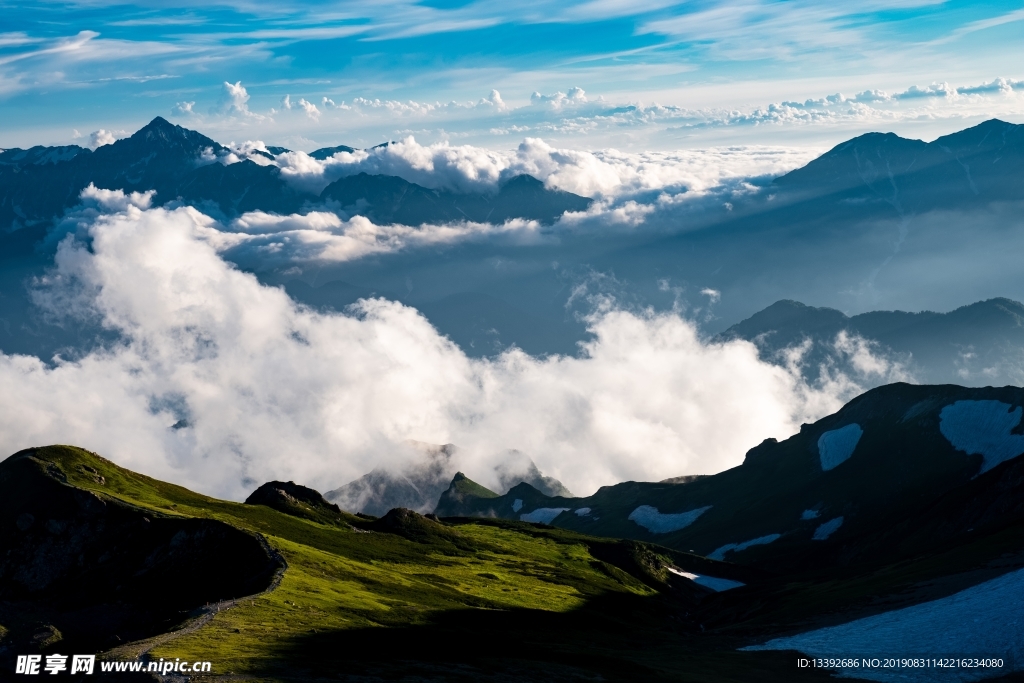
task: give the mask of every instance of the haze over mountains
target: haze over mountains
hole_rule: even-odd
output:
[[[93,151],[75,146],[4,151],[0,156],[0,225],[4,225],[4,319],[32,334],[11,334],[5,349],[51,353],[61,342],[48,343],[24,302],[22,282],[49,261],[34,248],[60,216],[80,202],[79,194],[86,186],[142,192],[155,189],[152,205],[183,202],[226,222],[249,212],[252,217],[228,231],[262,234],[225,247],[225,254],[272,284],[284,283],[301,302],[340,309],[373,292],[416,305],[472,355],[489,355],[515,344],[532,353],[574,353],[586,333],[587,296],[617,296],[622,304],[698,308],[710,331],[719,331],[782,298],[858,312],[885,309],[945,311],[994,296],[1020,300],[1024,286],[1008,256],[1017,240],[1015,203],[1024,200],[1021,178],[1024,140],[1021,127],[995,120],[925,143],[888,134],[867,134],[839,145],[806,166],[774,179],[753,179],[755,189],[693,193],[665,187],[658,196],[601,194],[597,213],[582,223],[562,221],[525,241],[444,239],[437,247],[360,252],[342,260],[309,246],[333,228],[292,219],[286,232],[258,218],[263,214],[306,214],[315,210],[336,212],[342,220],[361,214],[377,224],[445,224],[464,220],[498,224],[517,219],[554,223],[567,211],[585,215],[592,200],[548,187],[524,174],[509,175],[486,191],[453,191],[438,173],[435,187],[373,172],[372,168],[412,169],[392,161],[356,162],[351,146],[328,147],[303,157],[284,148],[248,144],[229,147],[158,118],[134,135]],[[622,218],[629,206],[643,207],[642,218]],[[721,293],[720,301],[703,301],[703,288]],[[640,221],[637,228],[616,228],[621,220]],[[49,336],[69,342],[63,331],[48,329]],[[409,171],[417,180],[431,177],[429,171]]]
[[[324,494],[327,500],[337,503],[343,510],[381,516],[395,508],[405,508],[424,514],[433,512],[442,493],[448,488],[460,465],[459,449],[454,444],[434,445],[416,443],[410,445],[421,456],[401,468],[379,467],[357,479]],[[524,481],[548,496],[572,496],[571,492],[556,479],[543,475],[531,459],[514,449],[505,454],[496,465],[492,476],[503,493]]]
[[[967,305],[946,313],[925,312],[879,311],[849,316],[835,309],[810,307],[795,301],[780,301],[729,328],[720,335],[719,339],[744,339],[755,342],[765,360],[783,363],[787,360],[786,351],[807,346],[801,357],[805,375],[812,381],[819,380],[824,373],[848,370],[858,363],[889,363],[889,368],[878,366],[880,379],[884,379],[887,371],[900,371],[922,383],[979,386],[1007,383],[1020,384],[1024,379],[1024,306],[1020,302],[999,298]],[[871,340],[866,345],[859,340]]]

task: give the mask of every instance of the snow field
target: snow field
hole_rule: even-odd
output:
[[[568,510],[568,508],[539,508],[529,513],[520,514],[520,521],[550,524],[560,513]]]
[[[669,567],[670,572],[688,579],[699,585],[706,587],[716,592],[721,592],[746,585],[743,582],[696,574]]]
[[[844,520],[844,516],[839,516],[828,521],[818,526],[811,539],[817,541],[822,541],[827,539],[836,531],[840,528]]]
[[[708,506],[681,513],[663,514],[655,507],[648,505],[640,505],[627,518],[652,533],[667,533],[685,528],[695,521],[713,506]]]
[[[862,429],[856,422],[838,429],[825,432],[819,437],[818,444],[821,466],[823,471],[830,471],[847,460],[851,457],[863,433]]]
[[[1004,676],[1011,672],[1024,670],[1024,570],[1017,570],[944,598],[831,627],[824,628],[748,647],[743,650],[795,650],[814,657],[919,657],[926,658],[963,657],[1002,657],[1005,663],[1004,669],[879,669],[851,668],[842,670],[841,676],[888,682],[930,683],[934,681],[969,682]]]
[[[964,400],[945,406],[940,413],[940,432],[955,448],[970,454],[982,454],[983,462],[979,474],[986,472],[1001,463],[1024,453],[1024,435],[1010,433],[1021,422],[1022,408],[1018,406],[1014,409],[1008,404],[993,400],[976,401]]]
[[[738,552],[756,545],[762,545],[771,543],[781,537],[781,534],[775,533],[749,540],[738,544],[732,543],[727,544],[720,547],[707,556],[708,558],[721,561],[725,559],[725,554],[729,552]]]

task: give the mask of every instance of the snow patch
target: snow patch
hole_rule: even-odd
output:
[[[647,505],[640,505],[629,515],[628,519],[633,522],[653,533],[666,533],[683,529],[691,524],[713,506],[707,506],[682,513],[664,514],[660,513],[657,508]]]
[[[823,471],[830,471],[847,460],[851,457],[863,433],[862,429],[856,422],[839,429],[825,432],[819,437],[818,444],[821,466]]]
[[[522,499],[515,499],[512,505],[513,512],[518,512],[523,507],[523,503]]]
[[[736,581],[714,577],[696,574],[669,567],[670,572],[688,579],[699,585],[706,587],[716,592],[720,592],[745,585],[744,583]]]
[[[585,516],[589,516],[591,512],[591,508],[587,507],[583,507],[575,510],[575,514],[581,517]]]
[[[992,400],[977,401],[963,400],[944,407],[940,414],[940,432],[955,448],[970,454],[982,454],[983,462],[979,474],[986,472],[1001,463],[1024,453],[1024,435],[1012,434],[1012,430],[1021,423],[1022,407],[1015,408],[1004,402]]]
[[[539,508],[529,513],[520,514],[520,521],[550,524],[560,513],[568,510],[568,508]]]
[[[781,534],[776,533],[760,537],[737,544],[732,543],[724,545],[717,549],[707,556],[708,558],[721,561],[724,560],[725,554],[729,552],[738,552],[756,545],[762,545],[771,543],[781,537]]]
[[[808,509],[803,511],[801,515],[801,520],[809,520],[818,518],[820,516],[820,512],[812,509]]]
[[[844,516],[840,516],[823,523],[817,527],[811,539],[819,542],[825,540],[841,527],[844,520]]]
[[[1003,657],[1007,667],[1000,670],[929,669],[844,669],[840,675],[886,682],[976,681],[1024,669],[1024,575],[1024,570],[1017,570],[944,598],[834,626],[776,639],[743,650],[794,650],[816,657],[850,657],[875,653],[911,653],[917,657],[943,657],[955,653],[972,656]]]

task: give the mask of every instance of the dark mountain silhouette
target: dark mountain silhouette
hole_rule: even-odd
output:
[[[592,201],[567,192],[547,190],[541,181],[526,175],[519,175],[503,183],[496,194],[464,194],[441,190],[432,190],[396,177],[361,173],[339,179],[327,187],[321,194],[321,199],[337,202],[346,213],[364,215],[381,224],[394,223],[409,225],[466,221],[501,223],[514,218],[531,219],[550,224],[567,211],[585,211]]]
[[[310,156],[315,159],[324,160],[329,158],[340,152],[344,152],[351,153],[356,151],[354,148],[340,144],[339,146],[322,148],[316,150],[310,153]],[[275,152],[276,154],[280,152]]]
[[[748,452],[742,465],[712,476],[656,483],[627,482],[603,487],[594,495],[581,498],[547,495],[524,483],[499,496],[491,492],[475,493],[471,482],[458,481],[440,498],[436,513],[441,516],[476,516],[537,521],[542,516],[555,526],[591,534],[645,540],[711,557],[783,572],[811,565],[818,568],[902,561],[947,546],[1004,532],[1008,525],[1024,525],[1024,439],[1021,418],[1024,390],[1017,387],[971,389],[952,385],[918,386],[898,383],[871,390],[850,402],[835,414],[801,427],[799,433],[781,442],[770,438]]]

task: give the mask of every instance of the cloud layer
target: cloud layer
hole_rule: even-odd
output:
[[[628,153],[613,149],[586,151],[554,147],[538,138],[527,138],[512,151],[501,152],[471,145],[453,145],[447,142],[425,145],[408,136],[385,147],[336,153],[333,157],[320,161],[301,151],[279,154],[273,162],[256,152],[267,149],[262,141],[231,144],[234,155],[222,160],[228,164],[246,157],[260,164],[276,164],[281,168],[283,177],[302,189],[317,192],[335,179],[360,173],[393,175],[432,189],[444,189],[459,192],[488,192],[496,190],[499,183],[519,174],[529,174],[545,182],[546,186],[590,197],[622,198],[662,191],[703,191],[739,178],[777,175],[803,164],[816,156],[816,150],[779,147],[744,146],[698,150]]]
[[[231,164],[247,159],[261,165],[277,165],[283,178],[299,190],[316,194],[336,179],[361,173],[395,175],[431,189],[480,193],[496,192],[501,182],[523,173],[542,179],[550,189],[563,190],[597,199],[587,212],[565,214],[554,226],[542,226],[533,221],[513,220],[498,225],[467,222],[424,226],[377,225],[363,217],[346,215],[343,206],[311,200],[304,215],[276,216],[258,211],[224,224],[193,214],[204,238],[234,262],[247,265],[350,261],[370,255],[430,246],[485,239],[506,244],[551,244],[568,235],[593,235],[610,232],[690,230],[707,218],[726,214],[733,201],[759,191],[764,182],[813,158],[812,150],[758,147],[740,147],[670,152],[625,153],[613,149],[592,152],[555,148],[539,139],[527,139],[512,152],[501,153],[474,146],[440,143],[421,145],[412,136],[384,147],[338,153],[322,161],[302,152],[284,152],[272,158],[262,140],[228,144],[228,153],[204,161]],[[95,189],[84,194],[87,205],[98,201]]]
[[[224,261],[203,233],[210,221],[190,209],[147,209],[149,196],[108,192],[90,197],[93,208],[79,214],[81,232],[62,241],[53,271],[37,290],[37,302],[52,312],[88,317],[119,333],[120,342],[72,361],[57,359],[51,366],[33,357],[0,355],[0,378],[7,389],[0,399],[0,432],[4,451],[53,442],[74,443],[96,450],[129,467],[217,495],[240,498],[260,482],[277,477],[331,489],[378,466],[399,465],[409,454],[405,440],[459,444],[467,473],[485,478],[508,449],[517,448],[578,493],[626,479],[657,479],[687,473],[712,473],[739,463],[745,451],[768,436],[786,437],[802,423],[832,411],[859,388],[844,376],[814,387],[803,384],[796,369],[762,363],[751,343],[707,344],[693,323],[677,315],[622,311],[606,300],[588,320],[595,337],[579,357],[534,358],[514,349],[493,360],[470,360],[414,309],[381,299],[362,301],[346,314],[321,314],[294,304],[281,289],[267,287]]]

